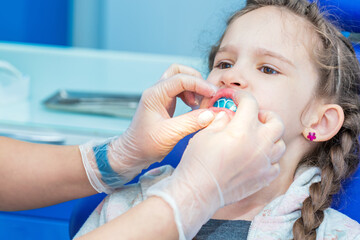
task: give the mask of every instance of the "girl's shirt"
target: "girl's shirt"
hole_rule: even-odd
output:
[[[321,173],[320,169],[314,167],[308,169],[297,175],[294,181],[285,194],[278,197],[268,204],[253,220],[250,225],[247,239],[293,239],[292,229],[294,223],[301,215],[301,209],[303,201],[309,196],[309,188],[312,183],[321,181]],[[174,169],[170,166],[166,165],[149,171],[141,177],[138,183],[123,187],[105,198],[89,217],[77,234],[75,238],[85,234],[89,232],[124,213],[147,198],[145,192],[151,186],[162,179],[171,175]],[[342,239],[355,239],[360,240],[360,224],[334,209],[329,208],[324,211],[324,220],[317,230],[317,239],[321,240]]]
[[[233,240],[246,240],[248,235],[248,231],[251,225],[251,221],[239,220],[222,220],[211,219],[205,224],[204,224],[193,240],[216,240],[220,239]]]

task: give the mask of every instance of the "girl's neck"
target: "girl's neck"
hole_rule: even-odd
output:
[[[293,176],[289,176],[282,174],[268,186],[262,189],[256,193],[246,198],[232,204],[224,207],[220,209],[213,215],[212,219],[237,220],[246,220],[251,221],[255,216],[259,214],[264,207],[277,197],[285,193],[289,187],[292,182]]]

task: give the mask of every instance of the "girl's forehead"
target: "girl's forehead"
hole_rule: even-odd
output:
[[[247,49],[256,48],[262,48],[269,49],[289,55],[299,55],[299,57],[309,56],[313,44],[314,32],[307,20],[290,12],[289,10],[281,9],[283,8],[269,6],[260,8],[247,13],[234,20],[229,26],[221,43],[220,47],[227,45],[232,45]]]

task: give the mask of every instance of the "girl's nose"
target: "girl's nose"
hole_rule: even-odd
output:
[[[233,67],[225,72],[221,77],[220,81],[221,85],[231,88],[233,88],[244,89],[248,87],[248,83],[246,79],[244,77],[242,73]]]

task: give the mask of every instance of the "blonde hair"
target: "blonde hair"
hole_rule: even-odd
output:
[[[303,156],[296,169],[301,167],[316,166],[322,170],[321,181],[310,186],[310,196],[304,200],[301,212],[301,217],[294,223],[293,230],[294,239],[316,239],[316,230],[320,225],[324,218],[324,210],[331,206],[333,195],[340,191],[342,182],[353,174],[359,165],[359,150],[360,116],[359,109],[360,103],[359,99],[360,67],[353,48],[351,44],[332,23],[329,22],[319,8],[316,2],[310,3],[306,0],[248,0],[246,6],[231,17],[228,21],[227,26],[239,17],[249,12],[265,6],[275,6],[289,11],[294,14],[307,20],[310,24],[319,41],[315,48],[314,58],[319,74],[319,81],[317,85],[316,94],[319,98],[328,99],[342,107],[345,115],[344,124],[336,135],[328,141],[320,143],[313,149]],[[209,56],[208,61],[209,71],[213,68],[214,59],[225,33],[218,42],[218,43],[212,47]]]

